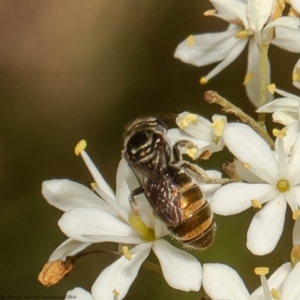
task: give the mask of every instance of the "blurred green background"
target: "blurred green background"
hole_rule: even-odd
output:
[[[115,259],[99,253],[82,258],[77,264],[74,271],[60,283],[49,288],[43,287],[37,280],[38,273],[54,249],[66,239],[57,226],[57,222],[62,213],[47,204],[41,193],[41,184],[45,179],[68,178],[89,186],[92,179],[82,160],[74,155],[74,147],[81,138],[87,139],[89,153],[111,186],[115,188],[115,174],[121,152],[123,128],[127,122],[141,115],[157,115],[188,110],[210,118],[213,113],[221,113],[220,108],[203,103],[204,90],[214,89],[254,116],[253,109],[247,100],[242,84],[246,69],[247,54],[246,50],[234,63],[205,86],[200,86],[199,78],[206,74],[213,66],[200,68],[185,64],[173,57],[176,46],[190,34],[224,30],[228,24],[216,18],[206,18],[201,14],[212,7],[209,1],[181,0],[135,0],[107,1],[55,0],[35,1],[1,0],[0,5],[0,132],[0,229],[1,235],[0,258],[0,296],[31,297],[64,296],[69,289],[79,286],[89,290],[97,275]],[[274,271],[273,255],[254,259],[245,246],[245,237],[253,212],[249,211],[227,218],[216,216],[219,229],[216,243],[204,253],[193,252],[201,262],[225,262],[238,270],[252,291],[260,282],[253,274],[254,266],[267,265]],[[199,294],[176,291],[169,287],[161,276],[142,269],[125,299],[199,299]],[[291,86],[291,73],[298,56],[271,47],[270,52],[274,72],[273,81],[281,88],[297,93],[296,89]],[[279,249],[283,261],[287,261],[291,245],[291,222],[286,225]],[[221,168],[221,156],[215,155],[211,167]]]

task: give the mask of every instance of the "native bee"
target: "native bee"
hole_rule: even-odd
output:
[[[171,143],[167,137],[167,127],[161,119],[152,117],[147,118],[138,118],[128,126],[124,135],[124,146],[123,155],[139,182],[140,187],[132,191],[131,196],[131,200],[138,194],[143,193],[158,216],[166,225],[171,235],[186,246],[199,249],[206,249],[213,243],[215,235],[216,226],[210,206],[205,197],[199,185],[199,179],[201,175],[198,167],[182,159],[180,153],[179,146],[188,141],[181,141],[173,145]]]

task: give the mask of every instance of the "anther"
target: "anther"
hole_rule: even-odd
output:
[[[296,209],[298,210],[294,211],[292,216],[295,221],[299,216],[300,214],[300,209]]]
[[[201,82],[199,83],[203,85],[207,83],[208,83],[208,78],[204,76],[205,77],[200,78],[199,82]]]
[[[244,80],[243,85],[245,85],[251,81],[253,79],[254,75],[253,73],[247,73],[245,76]]]
[[[87,145],[87,144],[85,140],[81,140],[75,147],[74,152],[75,150],[75,153],[77,156],[80,155],[81,152],[84,151]]]
[[[285,130],[279,130],[275,128],[272,130],[272,132],[275,137],[283,138],[287,135],[286,134]]]
[[[251,200],[252,206],[255,208],[261,209],[262,208],[262,204],[257,200]]]
[[[193,35],[190,35],[190,37],[189,35],[187,39],[188,47],[192,48],[190,47],[193,47],[195,44],[195,40]]]
[[[251,167],[251,164],[247,163],[244,163],[242,164],[245,169],[251,169],[252,165]]]
[[[276,89],[276,85],[274,84],[269,84],[267,87],[268,91],[272,94],[274,94]]]
[[[257,275],[265,275],[269,273],[269,268],[263,267],[258,267],[254,269],[254,273]]]

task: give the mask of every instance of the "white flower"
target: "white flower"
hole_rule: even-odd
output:
[[[297,264],[293,269],[290,263],[285,263],[272,274],[268,280],[266,280],[265,275],[261,276],[262,285],[250,295],[243,281],[235,270],[226,265],[220,264],[203,264],[203,288],[212,300],[221,300],[225,299],[236,300],[270,300],[274,299],[287,300],[296,300],[300,299],[300,287],[299,283],[300,269],[300,264]]]
[[[299,59],[293,69],[292,77],[293,83],[293,85],[299,89],[300,89],[300,59]],[[299,5],[300,7],[300,4]]]
[[[258,46],[269,44],[273,44],[288,51],[300,53],[300,30],[298,29],[300,22],[298,18],[286,17],[278,17],[275,13],[275,0],[248,0],[247,4],[241,0],[211,0],[218,13],[213,10],[205,13],[222,19],[230,23],[229,27],[226,31],[217,33],[209,33],[191,36],[178,45],[174,55],[183,61],[198,66],[202,66],[221,61],[212,71],[199,81],[203,84],[216,75],[236,59],[249,41],[248,52],[248,61],[247,74],[245,78],[246,89],[249,97],[254,105],[258,105],[260,81],[259,52]],[[271,95],[268,95],[268,101],[272,99]]]
[[[267,203],[254,217],[247,232],[247,247],[253,254],[260,255],[264,255],[271,252],[275,247],[282,233],[285,217],[286,203],[288,203],[293,213],[296,213],[300,204],[300,135],[298,135],[289,158],[284,151],[282,140],[278,138],[277,150],[273,153],[265,141],[250,127],[244,124],[236,123],[232,123],[224,127],[223,137],[225,144],[235,157],[239,159],[243,165],[245,169],[256,176],[260,179],[257,183],[251,183],[243,182],[231,183],[221,187],[214,195],[211,207],[215,213],[223,215],[229,215],[239,213],[247,209],[253,205],[258,208]]]
[[[299,0],[291,0],[289,1],[294,10],[299,14],[300,14],[300,4]]]
[[[273,84],[269,86],[271,90],[284,97],[276,99],[267,104],[262,106],[255,111],[261,113],[272,113],[273,121],[281,124],[286,126],[281,130],[286,134],[283,138],[284,146],[286,154],[290,155],[293,146],[297,136],[300,129],[299,123],[300,121],[300,115],[299,106],[300,98],[292,94],[276,88]]]
[[[122,243],[124,255],[102,272],[92,287],[92,294],[95,300],[113,299],[113,295],[118,295],[118,300],[123,299],[136,276],[141,265],[147,257],[152,249],[159,260],[164,278],[171,287],[185,291],[199,291],[201,284],[201,265],[192,255],[174,247],[161,238],[168,233],[164,224],[154,216],[151,208],[143,195],[137,199],[139,216],[134,213],[129,202],[130,191],[127,182],[131,185],[136,185],[136,179],[124,160],[120,162],[117,174],[117,186],[115,195],[87,154],[83,149],[85,146],[79,143],[76,152],[81,154],[96,183],[94,187],[99,196],[80,184],[67,180],[51,180],[43,183],[43,194],[49,203],[62,210],[66,211],[59,221],[59,227],[70,238],[56,249],[49,260],[64,260],[66,256],[75,254],[92,243],[109,242]]]
[[[209,158],[212,153],[223,150],[224,144],[222,137],[222,134],[224,126],[227,122],[226,116],[214,115],[213,118],[213,123],[201,116],[187,112],[183,112],[176,117],[176,122],[180,130],[176,129],[168,129],[168,136],[171,140],[173,144],[179,141],[186,140],[191,142],[180,150],[188,155],[194,160],[200,157],[203,159]]]

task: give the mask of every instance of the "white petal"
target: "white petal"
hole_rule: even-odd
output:
[[[294,224],[293,233],[293,243],[294,247],[296,245],[300,245],[300,217],[298,217],[295,222]]]
[[[236,24],[240,19],[244,26],[244,27],[248,28],[248,20],[246,14],[246,4],[239,0],[211,0],[212,3],[215,7],[218,13],[213,16],[219,17],[230,22],[234,22],[235,20]]]
[[[295,9],[299,14],[300,12],[300,4],[299,0],[290,0],[290,3],[294,10]]]
[[[300,273],[300,263],[297,263],[288,276],[283,285],[283,287],[280,299],[283,300],[299,300],[300,298],[300,287],[299,283]]]
[[[225,143],[231,152],[240,160],[244,163],[246,163],[251,166],[249,170],[259,177],[263,179],[269,183],[274,184],[277,182],[278,172],[278,164],[272,153],[271,149],[265,141],[249,126],[244,124],[238,123],[232,123],[225,126],[223,133],[223,138]]]
[[[257,32],[261,31],[263,27],[267,22],[272,12],[274,3],[274,0],[253,0],[247,2],[247,14],[251,29],[252,29],[256,32]]]
[[[277,18],[273,21],[267,24],[264,28],[264,30],[274,27],[278,27],[290,29],[298,29],[300,25],[300,23],[299,18],[284,16],[283,17]]]
[[[262,112],[271,113],[277,111],[289,111],[293,112],[297,110],[299,102],[299,101],[293,99],[287,98],[283,97],[285,98],[281,98],[275,99],[275,100],[260,107],[255,111],[258,112]]]
[[[92,287],[92,294],[95,299],[100,300],[113,300],[113,291],[119,293],[118,300],[123,299],[126,295],[132,283],[135,279],[139,270],[141,265],[147,257],[151,249],[151,243],[148,243],[148,247],[146,250],[143,246],[143,251],[141,251],[132,255],[132,259],[129,261],[123,256],[103,271],[96,280]]]
[[[246,288],[244,283],[238,274],[235,270],[226,265],[215,263],[217,264],[203,264],[203,286],[205,291],[209,296],[210,298],[215,299],[245,300],[249,300],[250,296]]]
[[[182,42],[178,45],[174,55],[177,58],[181,59],[183,62],[192,64],[198,66],[202,66],[206,65],[223,60],[230,54],[235,47],[239,44],[240,40],[236,39],[234,36],[241,28],[237,26],[232,29],[225,31],[217,33],[210,33],[198,35],[193,36],[194,41],[194,45],[190,46],[188,40],[188,38]]]
[[[270,43],[290,52],[299,53],[300,51],[300,30],[298,29],[293,29],[280,27],[276,27],[276,38]]]
[[[189,291],[199,291],[201,286],[201,277],[202,269],[201,265],[197,259],[188,253],[173,246],[166,241],[162,239],[156,240],[153,244],[153,249],[160,263],[164,277],[167,282],[171,287],[188,292]]]
[[[81,288],[77,287],[72,290],[68,291],[67,295],[66,296],[65,300],[75,299],[86,300],[94,300],[93,296],[88,292]]]
[[[129,213],[132,209],[130,203],[130,197],[129,197],[131,192],[128,185],[127,180],[133,180],[131,179],[136,180],[136,178],[131,178],[131,177],[135,177],[133,173],[131,172],[130,176],[126,172],[124,168],[129,168],[127,163],[124,158],[122,158],[119,164],[117,172],[116,183],[116,197],[118,204],[122,207]],[[139,187],[138,183],[136,183],[136,187]],[[126,177],[126,173],[128,176],[129,177]]]
[[[291,270],[291,264],[289,263],[285,263],[276,270],[270,277],[267,282],[270,289],[274,288],[277,290],[278,290],[283,282],[287,277],[289,273]],[[264,299],[263,289],[261,285],[260,287],[255,290],[251,295],[251,299]]]
[[[65,213],[61,218],[58,223],[62,231],[69,237],[74,239],[78,241],[87,242],[96,242],[95,240],[82,237],[85,235],[92,235],[99,236],[97,242],[110,241],[114,241],[114,237],[118,237],[117,241],[119,242],[119,238],[124,237],[131,237],[132,240],[131,243],[140,243],[141,241],[140,237],[137,234],[128,224],[123,222],[116,217],[103,210],[95,208],[77,207]],[[125,240],[128,242],[128,239]]]
[[[258,200],[275,188],[268,184],[261,184],[235,183],[231,183],[223,186],[214,193],[213,199],[211,203],[211,207],[214,213],[222,215],[230,215],[239,213],[251,207],[252,203],[251,200]]]
[[[254,106],[256,107],[260,106],[260,85],[261,81],[260,68],[260,55],[258,47],[254,39],[252,38],[249,43],[248,52],[247,74],[250,74],[254,77],[245,85],[246,89],[247,95]],[[269,85],[270,81],[270,64],[268,60],[267,67],[267,82]],[[273,96],[269,93],[267,93],[267,102],[269,102],[273,100]]]
[[[279,239],[282,233],[284,224],[286,207],[286,203],[282,196],[267,203],[259,212],[255,214],[248,230],[247,237],[247,247],[253,254],[258,255],[265,255],[273,251],[276,246]]]
[[[84,249],[90,245],[90,243],[83,243],[72,239],[68,239],[60,245],[51,255],[49,259],[49,261],[61,260],[64,261],[68,255],[69,256],[76,254]]]
[[[44,181],[42,185],[42,193],[48,203],[54,206],[63,211],[67,211],[75,207],[79,206],[96,207],[111,211],[108,205],[100,198],[89,189],[84,186],[80,184],[66,179],[60,180],[52,180]]]

